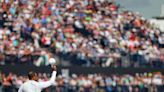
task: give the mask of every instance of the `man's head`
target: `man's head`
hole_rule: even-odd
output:
[[[29,80],[33,80],[37,81],[38,79],[38,78],[37,74],[33,72],[29,72],[28,75]]]

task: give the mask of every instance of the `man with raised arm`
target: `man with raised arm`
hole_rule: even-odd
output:
[[[48,87],[54,84],[56,78],[57,70],[56,66],[54,65],[52,66],[51,66],[53,70],[50,80],[43,82],[38,82],[38,78],[37,74],[33,72],[29,72],[28,77],[30,79],[23,84],[21,86],[18,91],[19,92],[41,92],[43,89]]]

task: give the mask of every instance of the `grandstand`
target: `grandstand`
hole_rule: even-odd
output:
[[[139,14],[131,11],[120,11],[119,4],[115,3],[116,2],[100,1],[81,2],[67,1],[62,2],[58,1],[52,1],[51,3],[48,1],[40,2],[42,1],[33,1],[29,2],[21,1],[5,2],[1,3],[2,8],[1,11],[2,18],[1,35],[1,53],[2,64],[7,63],[7,64],[24,63],[36,63],[36,65],[48,65],[49,58],[55,55],[55,58],[59,61],[60,64],[69,66],[73,64],[77,65],[90,66],[101,66],[105,67],[114,66],[121,66],[125,67],[132,66],[136,67],[139,66],[162,67],[163,55],[163,41],[162,39],[163,35],[162,31],[154,27],[145,19]],[[9,59],[13,56],[13,60]],[[4,21],[10,21],[7,23]]]
[[[159,29],[164,32],[164,4],[162,5],[161,6],[161,15],[153,18],[154,19],[152,19],[149,21],[153,24],[151,25],[155,25],[157,28],[161,28]]]
[[[3,92],[16,92],[12,89],[16,90],[27,78],[22,75],[33,68],[36,71],[48,73],[49,65],[50,58],[56,59],[57,63],[60,68],[71,68],[70,71],[75,66],[80,67],[76,69],[81,69],[86,75],[78,75],[71,73],[72,76],[58,76],[57,84],[54,90],[60,90],[56,92],[122,92],[164,92],[163,82],[164,54],[164,37],[163,20],[147,20],[137,12],[134,11],[122,10],[120,5],[114,0],[0,0],[0,68],[3,72],[10,75],[6,76],[3,74],[0,75],[0,92],[2,86]],[[104,75],[106,71],[111,69],[115,69],[119,71],[119,69],[131,69],[133,70],[120,75],[114,72],[113,75],[108,74]],[[100,71],[94,73],[99,73],[103,72],[103,75],[99,74],[95,74],[87,75],[90,72],[85,70],[85,68],[91,71],[94,70]],[[39,73],[43,81],[49,78],[48,74],[43,74]],[[160,82],[156,84],[149,80],[151,80]],[[70,91],[60,91],[62,90],[72,90]],[[151,91],[147,90],[152,87]],[[11,72],[16,74],[8,74]],[[95,83],[95,86],[90,84]],[[160,24],[161,27],[156,26]],[[145,71],[149,73],[144,74]],[[139,74],[135,73],[139,72]]]

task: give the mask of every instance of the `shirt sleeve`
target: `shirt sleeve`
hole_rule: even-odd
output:
[[[23,92],[23,85],[21,86],[20,87],[18,91],[19,92]]]
[[[38,83],[39,87],[42,89],[46,88],[52,85],[55,81],[57,72],[55,71],[53,71],[52,75],[49,81],[41,82]]]

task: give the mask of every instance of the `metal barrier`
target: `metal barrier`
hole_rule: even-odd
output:
[[[61,74],[62,74],[63,70],[68,70],[69,74],[93,74],[97,73],[98,75],[98,73],[107,75],[116,74],[120,74],[120,75],[124,74],[128,74],[135,75],[137,73],[145,73],[145,72],[147,73],[160,72],[164,74],[164,69],[160,68],[131,68],[133,67],[125,68],[120,68],[122,67],[117,68],[113,68],[105,67],[107,68],[97,67],[86,67],[74,66],[66,67],[58,66],[58,73]],[[50,73],[52,72],[50,66],[45,66],[37,67],[33,65],[25,64],[19,64],[15,65],[6,65],[0,66],[0,71],[6,74],[12,73],[20,75],[27,75],[29,71],[33,71],[39,73]]]

